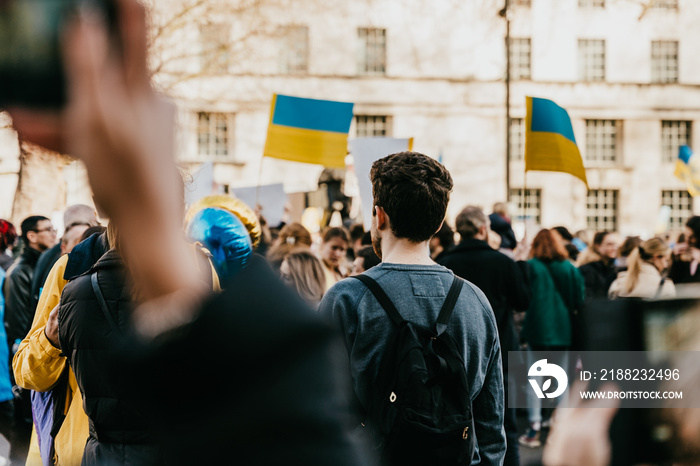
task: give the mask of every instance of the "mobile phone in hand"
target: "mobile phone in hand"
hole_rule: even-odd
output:
[[[113,32],[115,28],[116,8],[112,0],[0,0],[0,109],[15,106],[37,109],[59,109],[66,104],[66,83],[61,50],[61,37],[65,28],[81,8],[91,8],[102,16]]]

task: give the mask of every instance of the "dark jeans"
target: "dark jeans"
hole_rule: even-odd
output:
[[[14,404],[11,416],[13,423],[9,437],[3,433],[7,438],[10,444],[10,465],[25,465],[29,449],[33,422],[32,417],[30,390],[22,389],[13,401],[6,402]],[[2,403],[1,406],[7,403]]]

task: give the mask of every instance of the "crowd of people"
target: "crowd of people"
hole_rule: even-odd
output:
[[[459,315],[448,328],[463,348],[475,417],[479,458],[485,464],[520,465],[518,445],[539,448],[541,430],[549,427],[551,419],[544,419],[539,398],[528,397],[528,430],[519,436],[516,410],[503,404],[508,397],[508,351],[522,351],[529,364],[535,363],[531,351],[564,351],[581,348],[578,314],[589,299],[626,297],[667,298],[675,296],[675,284],[699,281],[696,237],[700,237],[700,217],[692,217],[672,248],[661,237],[621,239],[616,232],[597,232],[589,245],[563,227],[538,230],[531,242],[513,243],[514,234],[501,202],[489,216],[479,206],[467,206],[456,216],[454,229],[443,219],[452,186],[448,172],[430,159],[417,153],[401,153],[380,160],[372,171],[377,206],[369,233],[361,224],[325,228],[314,235],[299,222],[264,228],[256,253],[262,252],[272,270],[309,306],[342,330],[349,359],[352,388],[361,406],[365,406],[393,325],[376,301],[370,299],[359,281],[345,279],[363,273],[377,280],[406,318],[428,325],[436,316],[453,276],[464,278],[471,285],[458,301]],[[94,208],[76,204],[66,209],[60,239],[47,216],[30,216],[22,222],[18,231],[9,221],[0,220],[4,315],[7,356],[0,356],[1,432],[11,444],[10,459],[18,464],[50,464],[104,463],[155,464],[161,460],[150,421],[143,416],[148,397],[138,396],[138,374],[110,355],[130,326],[132,302],[137,294],[122,257],[117,228],[100,226]],[[437,180],[419,196],[409,181],[421,163]],[[389,220],[411,217],[397,227]],[[437,212],[417,220],[418,212]],[[555,361],[566,369],[569,360]],[[87,321],[83,316],[92,313],[97,316]],[[500,233],[492,230],[494,217]],[[427,205],[441,203],[438,210]],[[421,201],[426,207],[415,211]]]
[[[65,210],[60,240],[48,217],[28,216],[18,227],[0,219],[0,299],[7,345],[0,345],[0,432],[10,443],[11,464],[313,464],[354,465],[389,464],[519,465],[519,447],[541,446],[540,432],[551,424],[535,396],[528,398],[528,430],[519,433],[516,410],[507,405],[509,352],[519,352],[532,362],[532,351],[578,349],[581,344],[579,317],[593,298],[674,297],[677,284],[700,282],[700,217],[691,217],[682,236],[669,243],[664,237],[622,239],[617,232],[596,232],[589,244],[583,231],[572,235],[565,227],[545,228],[517,243],[505,203],[497,204],[489,216],[478,206],[465,206],[451,227],[445,217],[454,183],[445,165],[418,152],[401,152],[378,159],[371,168],[373,203],[370,232],[361,225],[329,226],[314,234],[297,222],[270,228],[262,218],[254,223],[266,230],[250,239],[251,229],[220,228],[201,241],[185,242],[181,182],[174,177],[174,110],[151,89],[147,68],[145,13],[137,1],[118,0],[122,53],[109,53],[104,26],[89,15],[78,19],[64,40],[69,97],[65,120],[45,118],[35,110],[9,109],[19,136],[84,160],[96,201],[110,220],[102,227],[92,206],[76,205]],[[559,437],[545,452],[546,464],[606,464],[605,435],[583,435],[581,448],[566,450],[572,428],[582,417],[575,412],[556,420]],[[238,245],[235,269],[220,269],[232,244]],[[401,350],[411,362],[386,358]],[[425,398],[435,407],[416,411]],[[602,411],[600,427],[609,419],[610,411]]]

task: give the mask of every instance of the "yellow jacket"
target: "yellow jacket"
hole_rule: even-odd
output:
[[[62,291],[67,282],[63,277],[68,259],[68,255],[62,255],[54,265],[48,275],[40,296],[32,326],[27,336],[21,343],[12,361],[16,382],[21,387],[37,391],[47,391],[55,386],[67,364],[67,358],[63,356],[61,351],[50,343],[44,332],[50,313],[60,301]],[[74,373],[69,367],[69,377],[66,404],[66,417],[55,439],[55,465],[64,466],[80,465],[89,432],[89,420],[82,406],[82,395],[79,390]],[[36,434],[33,432],[26,466],[42,466]],[[221,290],[219,280],[211,262],[207,262],[212,274],[212,288],[217,292]],[[192,253],[197,254],[198,248],[192,244]]]
[[[14,356],[12,364],[17,384],[23,388],[39,391],[48,391],[57,383],[68,361],[62,354],[60,349],[54,347],[47,338],[44,332],[50,313],[60,301],[61,293],[67,282],[63,277],[69,255],[64,255],[55,263],[48,276],[42,290],[31,329]],[[66,405],[67,413],[63,424],[55,440],[56,456],[53,461],[57,465],[80,465],[86,441],[89,434],[89,420],[82,407],[82,400],[73,371],[69,368],[69,376]],[[36,435],[33,434],[27,465],[41,464]]]

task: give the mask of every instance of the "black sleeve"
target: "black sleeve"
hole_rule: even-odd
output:
[[[146,346],[136,358],[144,373],[144,381],[154,395],[153,415],[163,440],[166,464],[197,464],[204,453],[209,464],[250,464],[263,465],[304,464],[365,465],[368,461],[349,438],[350,420],[341,377],[335,372],[344,349],[329,326],[275,276],[263,258],[254,255],[248,267],[226,284],[225,291],[204,304],[197,319],[187,326],[163,336]]]
[[[530,301],[529,272],[529,265],[524,261],[510,262],[507,273],[508,291],[508,303],[511,308],[517,311],[525,311],[529,307]]]

